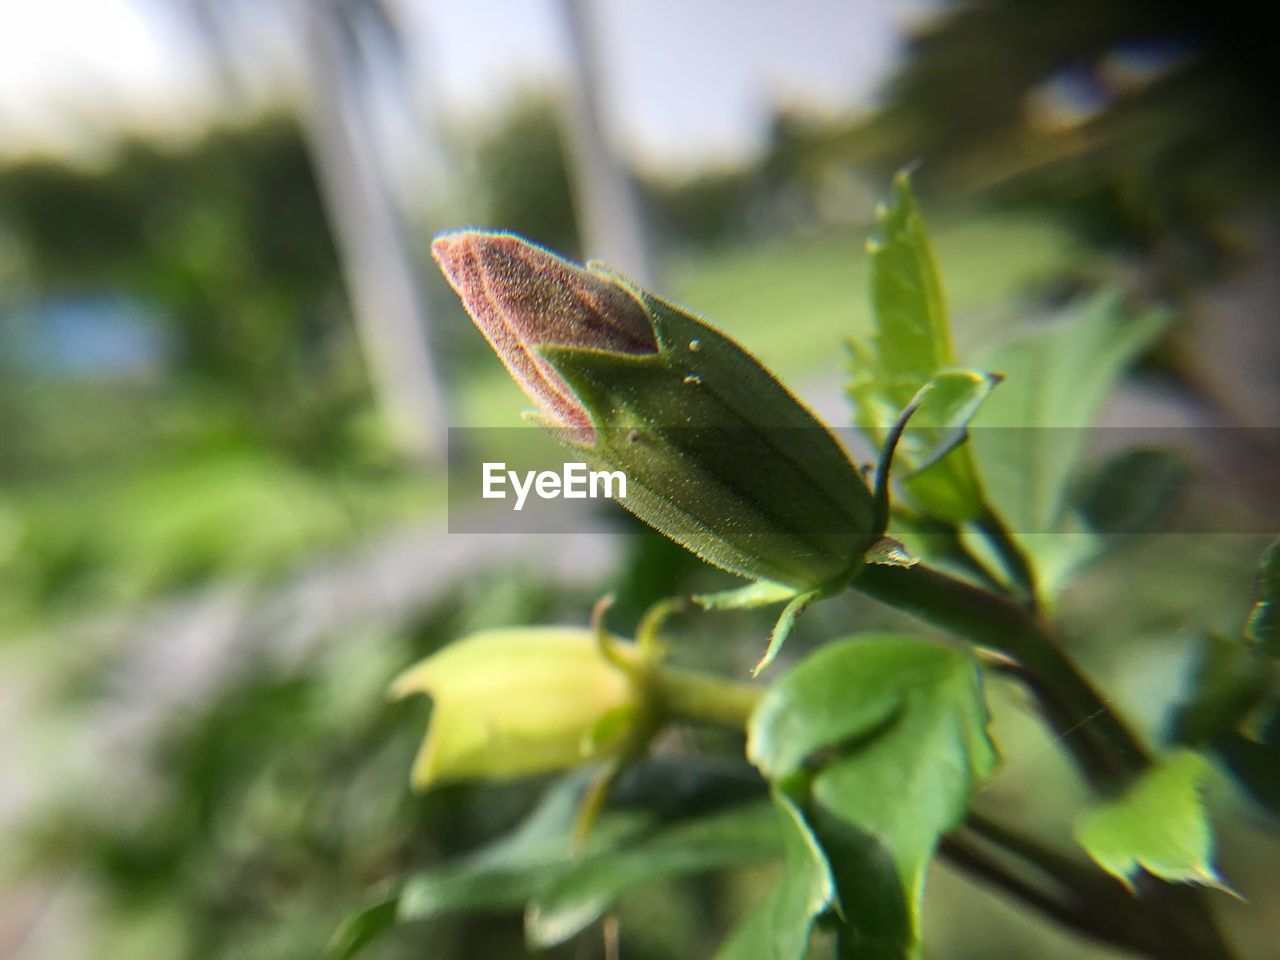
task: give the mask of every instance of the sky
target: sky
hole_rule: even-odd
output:
[[[775,103],[827,116],[866,108],[895,60],[903,26],[917,15],[923,4],[889,0],[587,0],[597,46],[607,133],[642,166],[691,167],[732,163],[760,147]],[[0,0],[0,153],[79,150],[105,141],[121,125],[179,135],[194,132],[219,105],[215,75],[193,41],[182,12],[193,0]],[[560,0],[388,0],[409,41],[416,99],[449,118],[487,119],[523,89],[552,89],[565,82],[567,52]],[[294,52],[284,4],[311,0],[217,0],[238,12],[236,46],[248,71],[268,91]]]

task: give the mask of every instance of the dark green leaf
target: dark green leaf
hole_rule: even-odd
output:
[[[1121,453],[1105,461],[1082,482],[1075,498],[1078,510],[1090,529],[1101,534],[1136,534],[1152,530],[1168,519],[1177,508],[1190,476],[1190,469],[1184,458],[1175,451],[1154,449],[1136,449]]]
[[[349,916],[336,931],[325,951],[325,960],[351,960],[397,923],[398,915],[399,895],[393,894],[379,900]]]
[[[1195,747],[1205,746],[1224,734],[1238,731],[1242,723],[1261,703],[1267,691],[1268,683],[1264,664],[1242,641],[1208,633],[1202,638],[1190,681],[1188,697],[1177,709],[1173,722],[1173,735],[1178,742]]]
[[[1214,754],[1229,770],[1233,778],[1254,800],[1273,813],[1280,814],[1280,705],[1272,704],[1269,713],[1261,715],[1255,729],[1249,733],[1229,732],[1218,737],[1210,745]]]
[[[1220,887],[1224,886],[1212,864],[1213,836],[1200,792],[1211,768],[1202,755],[1188,750],[1176,751],[1150,769],[1118,799],[1089,810],[1078,819],[1075,832],[1077,840],[1101,867],[1128,885],[1142,869],[1171,882],[1191,882]]]
[[[692,821],[679,823],[629,845],[580,859],[570,865],[533,898],[526,912],[526,931],[529,942],[537,948],[563,943],[601,916],[622,892],[657,880],[722,868],[752,865],[776,859],[783,853],[777,815],[771,806],[752,805]]]
[[[595,894],[608,889],[609,899],[628,887],[667,875],[780,857],[781,844],[772,810],[751,801],[764,796],[764,785],[746,765],[663,759],[638,763],[619,776],[608,803],[582,849],[575,848],[574,830],[584,787],[591,771],[576,771],[551,786],[534,810],[512,833],[459,860],[412,874],[381,898],[345,921],[332,940],[329,960],[349,960],[394,923],[424,921],[451,913],[512,911],[539,902],[540,936],[557,924],[566,930],[575,916],[591,922],[587,912],[604,908]]]
[[[1174,713],[1171,724],[1173,740],[1211,754],[1241,788],[1257,802],[1274,811],[1280,811],[1280,703],[1275,696],[1280,687],[1280,673],[1275,662],[1265,657],[1257,646],[1251,647],[1240,639],[1208,634],[1202,638],[1186,696]]]
[[[872,876],[886,857],[896,866],[893,888],[863,883],[840,892],[851,937],[876,946],[877,952],[909,952],[917,940],[924,869],[933,854],[939,836],[962,821],[974,786],[993,771],[998,759],[988,736],[979,673],[969,653],[907,635],[871,634],[828,645],[806,659],[767,692],[749,727],[748,755],[774,783],[797,784],[812,806],[811,821],[824,844],[835,835],[847,857],[865,857],[863,863],[840,863],[836,877]],[[907,921],[894,936],[885,903],[905,903]]]
[[[422,920],[458,911],[515,909],[521,907],[548,882],[553,872],[572,857],[572,832],[584,780],[581,776],[573,776],[556,783],[529,817],[515,831],[463,859],[411,875],[401,887],[399,914],[400,921]],[[643,823],[602,817],[593,833],[593,843],[604,845],[643,829]]]

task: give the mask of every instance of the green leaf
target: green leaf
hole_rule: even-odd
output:
[[[515,911],[539,901],[544,930],[557,923],[567,927],[572,916],[585,917],[594,880],[614,892],[671,873],[761,861],[781,856],[782,845],[771,809],[755,801],[764,794],[764,783],[743,776],[751,770],[744,765],[667,759],[641,762],[621,773],[605,808],[582,849],[575,846],[575,824],[590,770],[575,771],[553,784],[527,818],[513,832],[456,861],[412,873],[345,921],[332,939],[326,960],[349,960],[395,923],[428,921],[452,913]]]
[[[716,955],[717,960],[800,960],[808,954],[809,941],[814,920],[834,904],[836,895],[834,881],[825,855],[796,804],[781,791],[774,791],[774,803],[781,828],[784,851],[784,872],[770,895],[732,934]]]
[[[1212,865],[1213,836],[1200,792],[1211,768],[1203,756],[1188,749],[1174,752],[1145,773],[1122,797],[1087,811],[1076,821],[1075,838],[1101,867],[1129,886],[1141,869],[1172,882],[1190,882],[1219,887],[1225,887]]]
[[[919,404],[899,445],[898,454],[912,471],[910,480],[926,472],[967,439],[967,428],[982,404],[1002,379],[998,376],[967,369],[941,370],[924,385]]]
[[[459,861],[412,874],[391,891],[345,919],[330,942],[326,960],[350,960],[396,923],[427,920],[452,912],[518,908],[540,888],[548,871],[570,856],[572,829],[586,775],[577,771],[554,784],[517,830]]]
[[[1280,814],[1280,704],[1272,703],[1268,712],[1259,713],[1255,729],[1245,733],[1229,732],[1218,737],[1210,746],[1213,751],[1230,772],[1234,780],[1259,804],[1273,813]]]
[[[1260,650],[1272,658],[1280,658],[1280,539],[1276,539],[1267,549],[1260,564],[1256,579],[1256,601],[1248,618],[1245,629],[1246,637]]]
[[[1029,531],[1013,538],[1033,561],[1041,599],[1050,599],[1068,579],[1125,544],[1130,536],[1156,531],[1173,517],[1181,503],[1190,474],[1186,460],[1175,451],[1155,449],[1133,449],[1116,454],[1068,485],[1069,503],[1065,501],[1054,531]],[[981,556],[985,546],[970,539],[970,547]],[[1065,438],[1080,431],[1047,431]]]
[[[724,868],[755,865],[778,858],[783,850],[777,817],[771,805],[754,805],[675,825],[630,845],[586,857],[572,864],[532,899],[525,916],[527,942],[538,948],[563,943],[600,917],[620,895],[631,889],[661,879]]]
[[[974,419],[971,443],[991,502],[998,503],[1009,526],[1018,534],[1050,532],[1057,528],[1067,487],[1085,441],[1084,431],[1132,361],[1160,335],[1170,321],[1166,314],[1150,311],[1131,318],[1124,314],[1119,295],[1109,291],[1084,302],[1064,319],[1001,346],[985,358],[984,367],[1004,374],[1005,381]]]
[[[1178,707],[1173,718],[1173,735],[1178,742],[1192,747],[1204,747],[1225,734],[1236,732],[1263,701],[1269,685],[1264,663],[1242,641],[1207,633],[1201,640],[1191,677],[1189,695]]]
[[[927,231],[906,171],[895,176],[890,204],[878,211],[878,234],[867,243],[871,261],[871,287],[876,326],[876,351],[883,369],[894,378],[886,383],[883,391],[899,408],[906,405],[914,394],[938,369],[955,363],[942,287]]]
[[[881,446],[898,415],[927,384],[933,384],[899,449],[896,460],[913,474],[903,486],[910,499],[927,513],[957,523],[982,514],[983,494],[968,451],[957,448],[965,438],[964,427],[998,380],[974,371],[950,369],[955,361],[941,284],[925,226],[906,172],[895,177],[891,203],[878,212],[878,232],[869,242],[874,333],[871,345],[852,344],[853,362],[849,395],[854,407],[855,422],[876,446]]]
[[[1133,449],[1118,454],[1105,461],[1084,479],[1074,497],[1077,510],[1090,529],[1099,534],[1139,534],[1158,528],[1176,509],[1190,477],[1190,469],[1184,457],[1175,451],[1158,449]]]
[[[917,948],[924,870],[941,835],[962,822],[974,787],[994,770],[998,757],[987,735],[980,676],[973,658],[962,650],[903,635],[869,634],[830,644],[805,659],[766,693],[749,724],[748,755],[773,783],[788,784],[808,797],[810,820],[822,841],[838,846],[845,854],[831,860],[846,881],[839,890],[851,936],[879,955],[905,955]],[[891,862],[895,869],[886,882],[867,883],[857,878],[876,875],[877,864]],[[905,906],[898,917],[884,906],[896,902]]]
[[[573,856],[572,829],[578,809],[584,777],[572,775],[557,783],[529,816],[513,833],[457,861],[412,874],[401,887],[398,918],[401,922],[425,920],[455,912],[518,909],[542,889],[556,870]],[[644,823],[601,816],[591,837],[593,845],[607,845],[644,830]]]
[[[379,899],[345,919],[333,936],[325,951],[325,960],[351,960],[398,922],[399,894],[393,894]]]

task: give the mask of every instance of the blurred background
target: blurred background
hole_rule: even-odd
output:
[[[833,423],[843,425],[844,338],[868,331],[864,241],[893,171],[914,163],[964,357],[1105,283],[1177,318],[1106,412],[1109,424],[1263,429],[1280,426],[1279,72],[1262,3],[790,0],[786,3],[542,0],[0,0],[0,941],[0,958],[311,958],[378,881],[466,850],[517,820],[540,786],[454,787],[412,797],[406,775],[428,708],[385,702],[387,680],[415,659],[473,628],[532,622],[584,623],[595,597],[616,590],[615,627],[625,634],[654,599],[726,580],[610,509],[563,535],[449,534],[445,503],[448,427],[513,427],[525,404],[432,266],[427,247],[435,232],[464,225],[511,229],[575,257],[599,257],[709,317],[744,342]],[[1128,550],[1081,578],[1060,610],[1081,659],[1158,740],[1200,631],[1240,632],[1263,536],[1179,536]],[[935,957],[1103,956],[939,867],[930,882],[929,934]],[[752,872],[631,894],[618,913],[625,956],[706,957],[759,884]],[[1062,760],[1006,690],[992,691],[1008,768],[988,791],[993,807],[1065,841],[1076,789]],[[1222,870],[1255,904],[1219,901],[1237,942],[1263,958],[1280,942],[1275,820],[1223,790]],[[383,957],[524,956],[518,916],[404,927],[372,952]],[[747,613],[674,622],[679,658],[743,676],[767,627]],[[893,617],[855,598],[825,603],[802,625],[793,648]],[[553,955],[600,956],[596,936]],[[1275,496],[1265,472],[1253,492]]]

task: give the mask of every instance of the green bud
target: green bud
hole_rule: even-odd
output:
[[[709,562],[748,578],[782,585],[781,598],[841,586],[854,576],[875,536],[872,494],[832,433],[746,350],[695,315],[641,288],[594,262],[582,268],[508,233],[457,232],[437,238],[432,251],[468,311],[540,412],[532,416],[596,469],[622,470],[628,479],[624,508]]]
[[[640,663],[632,645],[611,639],[607,656],[595,631],[582,628],[531,627],[485,631],[455,642],[403,672],[393,683],[391,693],[396,699],[417,693],[429,694],[434,704],[429,729],[414,763],[411,782],[419,790],[444,781],[509,778],[569,768],[610,753],[622,745],[632,720],[640,715],[641,697],[638,683],[624,667],[633,656]]]

